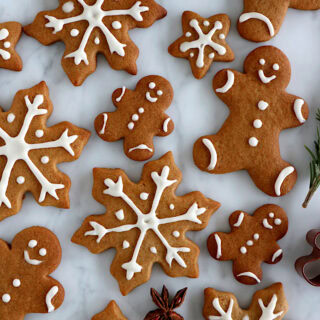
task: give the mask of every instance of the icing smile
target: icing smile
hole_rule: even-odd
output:
[[[42,261],[35,259],[31,259],[27,250],[24,250],[24,258],[27,263],[34,265],[39,265],[44,261]]]
[[[259,71],[259,75],[260,79],[263,83],[267,84],[276,79],[276,76],[275,75],[269,76],[271,77],[266,76],[263,70],[261,68]]]
[[[149,91],[146,93],[146,99],[151,102],[154,103],[158,101],[158,98],[154,97],[152,97]]]

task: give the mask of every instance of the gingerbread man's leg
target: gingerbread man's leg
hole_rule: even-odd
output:
[[[286,14],[289,5],[289,1],[269,0],[270,1],[252,0],[244,0],[244,10],[238,21],[238,30],[242,37],[251,41],[260,42],[267,41],[276,35],[279,31]]]
[[[245,255],[241,255],[243,256],[238,256],[236,260],[234,260],[233,267],[233,273],[236,280],[244,284],[249,285],[255,285],[260,283],[262,278],[263,278],[263,273],[260,262],[253,260],[250,263],[250,267],[248,261],[248,257]]]
[[[320,9],[320,0],[291,0],[290,3],[290,7],[295,9],[304,10],[315,10]]]
[[[268,155],[264,156],[269,159],[268,166],[262,165],[260,166],[256,165],[252,168],[248,170],[251,177],[257,187],[267,194],[271,196],[278,197],[286,195],[294,186],[296,182],[297,178],[297,173],[294,167],[289,163],[285,161],[280,157],[268,157]]]
[[[154,152],[154,150],[153,137],[146,134],[143,134],[143,132],[137,130],[129,135],[127,135],[124,139],[124,149],[125,153],[130,159],[138,161],[144,161],[149,159],[153,156]]]

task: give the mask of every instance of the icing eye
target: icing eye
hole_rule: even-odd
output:
[[[265,59],[260,59],[259,61],[260,65],[265,65],[266,62]]]
[[[158,96],[162,96],[163,95],[163,91],[162,90],[158,90],[157,93]]]
[[[154,82],[150,82],[149,84],[149,88],[152,89],[153,89],[157,86],[156,85]]]
[[[280,68],[279,64],[274,64],[273,66],[273,70],[278,71]]]
[[[42,256],[46,256],[47,252],[48,251],[44,248],[41,248],[39,251],[39,255]]]
[[[28,244],[29,248],[35,248],[37,245],[37,241],[35,240],[30,240]]]
[[[269,212],[269,217],[272,218],[274,218],[274,213],[272,211],[270,214]]]

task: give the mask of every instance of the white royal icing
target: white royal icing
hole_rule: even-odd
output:
[[[240,227],[243,221],[244,217],[244,214],[245,213],[241,212],[238,217],[238,218],[237,222],[232,226],[236,227]]]
[[[272,36],[272,38],[275,34],[274,27],[270,19],[264,15],[260,13],[254,12],[248,12],[250,13],[245,13],[240,16],[239,21],[241,23],[242,23],[250,19],[257,19],[263,21],[267,26],[269,30],[270,36]]]
[[[73,29],[70,31],[70,35],[73,37],[77,37],[79,35],[80,31],[77,29]]]
[[[128,129],[131,130],[133,130],[134,126],[134,123],[132,122],[131,121],[128,125]]]
[[[5,41],[7,42],[4,42],[4,47],[7,49],[11,47],[11,43],[9,41]]]
[[[290,166],[285,168],[280,172],[280,173],[275,183],[275,192],[277,196],[281,196],[281,189],[282,185],[287,177],[295,171],[294,167]]]
[[[41,156],[41,161],[43,164],[47,164],[49,161],[49,157],[47,156],[43,156],[42,158]]]
[[[300,99],[296,99],[294,103],[294,111],[296,116],[300,123],[305,123],[306,121],[307,120],[303,117],[302,110],[304,104],[304,100]]]
[[[45,248],[41,248],[39,251],[39,255],[42,256],[46,256],[47,254],[47,250]]]
[[[111,54],[115,53],[124,58],[126,44],[121,43],[103,22],[104,17],[121,16],[129,16],[139,22],[143,21],[142,13],[149,11],[149,8],[145,6],[141,6],[141,1],[136,1],[131,8],[127,9],[111,10],[103,10],[102,6],[105,0],[97,0],[94,5],[89,5],[83,0],[76,0],[83,8],[82,13],[76,16],[61,19],[47,15],[44,16],[48,21],[45,26],[48,28],[53,28],[53,33],[55,34],[63,29],[65,25],[81,21],[87,21],[88,26],[83,35],[79,48],[75,51],[65,56],[65,58],[73,58],[76,65],[79,65],[82,61],[87,65],[89,65],[87,54],[85,50],[89,39],[94,29],[96,28],[100,29],[100,32],[104,35],[110,50]]]
[[[232,313],[234,305],[234,301],[231,297],[227,311],[224,311],[220,304],[219,299],[220,298],[214,298],[212,304],[214,308],[219,314],[221,316],[209,316],[208,319],[211,320],[233,320],[232,317]]]
[[[212,142],[208,139],[203,139],[202,141],[203,143],[208,149],[210,153],[210,163],[207,169],[210,171],[214,170],[216,166],[217,162],[217,153],[215,148]]]
[[[116,97],[116,102],[120,102],[122,99],[126,91],[126,87],[124,86],[123,85],[121,94],[117,99]]]
[[[176,238],[179,238],[180,236],[180,232],[178,231],[173,231],[172,235]]]
[[[28,244],[28,247],[31,248],[35,248],[37,245],[37,241],[35,240],[30,240]]]
[[[8,123],[12,123],[15,119],[15,115],[13,113],[9,113],[7,117],[7,121]]]
[[[260,59],[259,61],[260,65],[265,65],[266,62],[265,59]]]
[[[257,240],[259,240],[260,236],[258,233],[255,233],[254,235],[254,239]]]
[[[144,192],[140,194],[140,199],[143,200],[147,200],[149,196],[149,193]]]
[[[259,129],[263,126],[263,124],[261,120],[259,119],[255,119],[257,120],[254,120],[253,124],[254,128]]]
[[[24,250],[24,259],[28,264],[33,265],[39,265],[44,261],[42,261],[35,259],[31,259],[27,250]]]
[[[108,119],[108,115],[107,113],[103,113],[104,120],[103,121],[103,125],[99,133],[102,134],[106,133],[105,132],[106,127]]]
[[[216,21],[213,28],[205,35],[199,24],[199,22],[195,19],[190,20],[190,26],[196,31],[199,37],[197,40],[189,42],[185,42],[180,45],[180,49],[182,52],[186,52],[191,49],[198,49],[198,55],[196,65],[199,69],[204,67],[204,52],[206,47],[209,46],[214,50],[220,55],[225,55],[227,51],[225,47],[213,41],[212,38],[217,30],[222,30],[223,26],[220,21]]]
[[[168,187],[178,182],[176,180],[168,180],[170,170],[169,166],[164,166],[160,174],[156,171],[151,173],[151,177],[156,186],[156,188],[152,203],[150,213],[143,213],[129,196],[123,191],[123,181],[121,175],[116,182],[111,179],[105,179],[104,183],[108,188],[102,192],[113,197],[120,198],[130,207],[137,217],[137,222],[134,224],[129,224],[109,229],[94,221],[89,222],[93,230],[85,232],[85,236],[97,236],[97,243],[99,243],[106,234],[113,232],[126,232],[136,228],[140,230],[140,235],[135,247],[131,260],[125,263],[121,266],[126,272],[126,280],[131,280],[135,274],[141,272],[142,266],[137,263],[138,257],[147,233],[150,229],[159,239],[166,249],[166,261],[170,267],[174,259],[183,269],[187,267],[186,263],[178,252],[188,253],[192,250],[187,247],[172,247],[159,229],[159,226],[185,221],[201,224],[203,223],[198,217],[206,212],[207,208],[199,208],[196,202],[191,205],[185,213],[178,216],[169,217],[161,219],[157,217],[157,211],[164,192]]]
[[[20,279],[14,279],[12,283],[12,285],[16,288],[20,287],[21,286],[21,282]]]
[[[169,206],[170,210],[174,210],[175,207],[174,204],[170,204]]]
[[[44,133],[44,131],[40,129],[39,129],[37,130],[36,130],[35,134],[37,138],[39,138],[43,137]]]
[[[11,53],[3,49],[0,49],[0,56],[1,56],[3,60],[9,60],[11,57]],[[5,28],[4,28],[0,30],[0,41],[7,39],[7,38],[9,35],[9,31]],[[4,44],[5,49],[6,48],[9,48],[11,44],[10,43],[11,42],[6,41]],[[5,44],[6,42],[7,44],[6,46]],[[8,45],[9,44],[9,47]]]
[[[67,2],[62,6],[62,10],[66,13],[69,13],[73,11],[74,9],[74,5],[73,1],[69,1]]]
[[[163,123],[163,130],[164,132],[168,132],[168,125],[171,120],[170,116],[169,118],[166,119]]]
[[[273,64],[273,70],[278,71],[280,68],[279,64],[275,63],[277,64]]]
[[[56,296],[59,290],[58,286],[53,286],[49,291],[46,296],[46,299],[45,299],[48,311],[48,313],[54,312],[55,308],[52,303],[52,299]]]
[[[153,149],[149,148],[148,146],[144,144],[141,144],[137,146],[129,149],[129,153],[134,151],[137,150],[147,150],[151,152],[153,152]]]
[[[267,229],[268,229],[272,230],[273,228],[273,226],[271,226],[266,218],[264,218],[263,221],[263,226]]]
[[[216,258],[219,259],[220,259],[220,258],[222,255],[221,239],[217,234],[216,234],[213,236],[215,236],[215,240],[217,245],[217,251]]]
[[[283,313],[283,311],[281,311],[276,314],[274,312],[277,305],[277,299],[278,299],[276,294],[274,294],[268,306],[265,306],[262,299],[259,299],[258,302],[262,312],[262,314],[259,320],[269,320],[278,319]]]
[[[150,247],[150,251],[154,254],[157,254],[157,249],[154,247]]]
[[[249,145],[252,147],[257,147],[259,143],[259,140],[255,137],[251,137],[249,140]]]
[[[123,242],[122,248],[125,249],[129,248],[130,246],[129,242],[125,240]]]
[[[245,248],[244,246],[240,248],[240,252],[243,254],[246,254],[247,252],[246,246]]]
[[[258,108],[262,111],[266,110],[269,106],[270,105],[266,102],[261,100],[261,101],[258,102]]]
[[[244,276],[252,278],[256,280],[258,284],[259,283],[262,281],[253,273],[251,272],[244,272],[239,274],[238,273],[237,277],[242,277]]]
[[[17,180],[16,180],[18,184],[23,184],[25,182],[25,178],[22,176],[17,177]]]
[[[234,84],[235,77],[233,72],[229,70],[227,72],[227,78],[228,78],[226,83],[223,87],[216,89],[216,92],[221,93],[225,93],[229,91],[232,87]]]
[[[273,75],[269,77],[265,75],[263,70],[261,68],[258,72],[259,77],[262,83],[263,82],[264,84],[268,84],[277,78],[276,75]]]
[[[2,301],[5,303],[9,303],[11,299],[11,296],[8,294],[3,294],[2,297]]]
[[[100,41],[99,37],[95,37],[94,42],[97,46],[98,45],[100,44]]]
[[[112,24],[112,28],[116,30],[118,30],[122,28],[122,24],[118,21],[113,21]]]
[[[123,219],[124,221],[124,213],[123,209],[121,209],[115,213],[116,216],[118,220],[122,221]]]
[[[280,255],[281,257],[282,252],[283,253],[282,249],[277,250],[274,254],[273,254],[271,262],[272,261],[273,263]]]

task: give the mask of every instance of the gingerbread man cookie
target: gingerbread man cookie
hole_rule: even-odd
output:
[[[32,88],[19,91],[15,97],[11,109],[6,112],[0,112],[0,136],[1,140],[0,153],[1,172],[0,185],[0,221],[19,212],[25,193],[29,191],[33,194],[39,204],[43,206],[51,205],[61,208],[69,208],[69,199],[68,192],[71,185],[70,178],[57,169],[57,163],[74,161],[79,157],[90,136],[90,132],[84,129],[79,128],[68,122],[63,122],[50,127],[46,127],[46,122],[51,114],[53,107],[49,97],[49,91],[44,81]]]
[[[64,299],[64,290],[61,284],[57,281],[49,276],[58,266],[61,260],[61,249],[59,241],[55,235],[48,229],[41,227],[32,227],[22,231],[16,235],[12,242],[11,246],[4,241],[0,239],[0,320],[10,320],[23,319],[27,313],[49,313],[60,307]]]
[[[181,58],[185,58],[189,60],[194,77],[200,79],[204,77],[208,71],[211,65],[215,61],[229,62],[234,60],[234,54],[233,52],[226,42],[226,38],[229,32],[230,26],[230,20],[228,16],[224,14],[214,15],[207,19],[191,11],[185,11],[182,16],[183,35],[170,46],[168,50],[171,55]]]
[[[142,161],[147,160],[153,156],[154,152],[153,136],[167,136],[173,131],[174,127],[173,120],[163,112],[171,105],[173,97],[173,90],[169,82],[165,79],[159,76],[148,76],[139,81],[134,91],[124,88],[115,90],[112,96],[113,103],[117,108],[116,112],[101,113],[95,120],[95,128],[98,134],[103,140],[111,142],[124,138],[124,150],[126,155],[130,158],[137,161]]]
[[[33,23],[24,28],[25,32],[39,41],[44,45],[49,45],[58,41],[64,41],[66,48],[62,62],[62,66],[73,84],[77,86],[81,85],[86,78],[95,71],[96,67],[97,54],[102,53],[114,70],[125,70],[132,75],[137,73],[136,61],[139,54],[139,50],[132,41],[128,34],[129,30],[135,28],[145,28],[149,27],[157,20],[166,16],[166,10],[153,0],[60,0],[60,6],[55,10],[39,12]]]
[[[291,75],[291,70],[288,58],[277,48],[270,46],[265,46],[257,49],[250,53],[244,63],[244,74],[234,70],[223,70],[217,73],[213,80],[213,88],[217,96],[230,108],[230,115],[220,130],[217,134],[202,137],[195,143],[193,153],[195,163],[202,170],[211,173],[221,174],[246,169],[257,187],[270,196],[282,196],[286,194],[294,187],[297,177],[297,173],[294,167],[283,159],[280,154],[279,139],[280,132],[285,129],[297,127],[304,124],[309,114],[308,105],[303,99],[287,93],[285,90],[289,83]]]
[[[204,290],[205,302],[203,310],[203,315],[206,320],[281,320],[288,311],[288,305],[283,288],[282,283],[276,283],[265,289],[257,291],[254,295],[251,303],[249,309],[241,309],[236,298],[233,293],[219,291],[212,288],[208,288]]]
[[[282,259],[283,252],[277,243],[278,240],[284,237],[288,230],[288,220],[285,211],[277,205],[264,205],[255,211],[252,216],[247,213],[240,211],[234,212],[229,218],[229,222],[231,229],[230,233],[217,232],[212,234],[208,239],[207,243],[209,252],[214,259],[222,261],[233,260],[233,272],[235,279],[244,284],[253,285],[261,282],[262,278],[262,272],[261,263],[276,264]]]
[[[278,33],[280,29],[288,9],[289,8],[304,10],[315,10],[320,9],[320,0],[248,0],[244,0],[244,10],[238,21],[238,30],[242,37],[251,41],[260,42],[267,41],[274,37]]]
[[[15,71],[21,71],[23,66],[22,60],[18,54],[15,50],[16,45],[20,38],[22,31],[22,27],[20,23],[16,22],[7,22],[3,23],[0,23],[0,68],[7,69]]]
[[[159,159],[145,164],[140,182],[132,183],[121,169],[107,169],[97,168],[93,170],[94,177],[93,196],[108,209],[107,213],[100,215],[92,215],[86,218],[82,225],[73,236],[72,241],[86,247],[93,253],[97,254],[114,247],[117,252],[111,267],[111,274],[117,279],[122,294],[126,295],[136,287],[146,282],[150,279],[153,263],[159,263],[165,272],[172,277],[185,276],[196,278],[199,274],[197,262],[199,250],[196,244],[189,240],[186,236],[186,231],[199,231],[206,227],[212,214],[217,210],[220,204],[206,197],[199,192],[193,192],[183,196],[176,196],[175,192],[182,178],[181,173],[174,163],[173,154],[169,152]]]
[[[93,317],[92,320],[128,320],[123,314],[120,309],[116,302],[113,299],[108,305],[105,310],[98,314]]]

